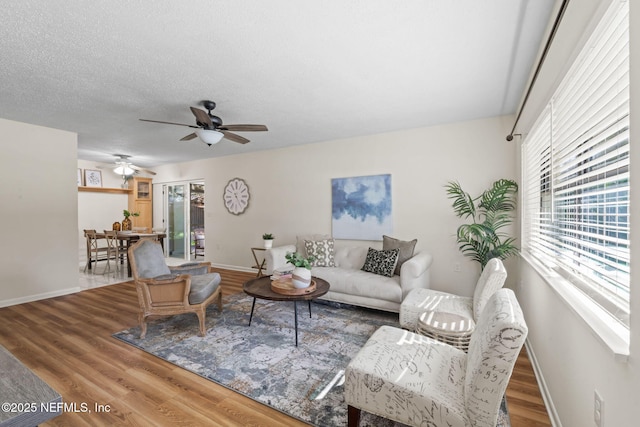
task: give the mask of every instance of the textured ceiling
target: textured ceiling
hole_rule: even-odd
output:
[[[349,137],[515,113],[545,35],[555,0],[274,0],[266,1],[230,0],[152,1],[4,0],[0,12],[0,117],[78,133],[78,158],[109,163],[115,153],[130,154],[134,163],[143,167]],[[268,125],[269,132],[237,132],[252,141],[244,146],[227,140],[209,148],[197,139],[182,143],[178,139],[192,132],[191,128],[142,122],[138,118],[192,124],[196,122],[188,107],[208,98],[219,104],[214,112],[227,124],[252,123]]]

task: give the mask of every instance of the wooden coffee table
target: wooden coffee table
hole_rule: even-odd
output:
[[[269,276],[259,277],[248,281],[243,284],[243,291],[248,295],[253,297],[252,307],[249,322],[249,326],[251,325],[255,304],[257,298],[275,301],[293,301],[294,305],[295,335],[295,345],[298,346],[298,332],[297,301],[308,301],[310,319],[311,317],[311,301],[326,294],[330,287],[329,283],[322,279],[315,277],[311,278],[316,282],[316,287],[315,291],[306,294],[296,295],[288,295],[275,292],[271,290],[271,280]]]

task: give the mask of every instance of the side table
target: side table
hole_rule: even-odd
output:
[[[258,270],[256,277],[261,277],[263,276],[262,272],[266,267],[266,259],[264,255],[264,254],[258,254],[258,252],[265,252],[266,250],[265,248],[253,247],[251,249],[252,253],[255,263],[256,264],[251,267]],[[259,255],[263,258],[260,262],[259,258]]]
[[[436,311],[425,311],[419,318],[415,332],[453,346],[463,351],[467,352],[472,334],[475,328],[475,322],[471,319],[452,313]]]

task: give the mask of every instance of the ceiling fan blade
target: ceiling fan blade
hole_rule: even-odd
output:
[[[236,142],[243,144],[250,142],[250,140],[239,135],[224,130],[220,130],[224,135],[225,138],[230,140]]]
[[[128,166],[132,169],[138,171],[153,175],[156,175],[156,173],[150,170],[141,168],[134,165],[129,164]]]
[[[224,125],[217,128],[221,130],[238,131],[268,131],[268,127],[264,125],[252,124],[233,124],[229,125]]]
[[[195,115],[197,122],[201,123],[209,127],[209,128],[213,128],[213,124],[208,114],[204,111],[203,110],[192,107],[190,107],[191,111]]]
[[[157,123],[166,124],[176,125],[189,127],[194,128],[198,128],[198,126],[191,125],[178,123],[162,121],[153,120],[145,119],[138,119],[141,121]]]
[[[197,137],[196,133],[192,133],[180,139],[180,141],[186,141],[191,140]]]

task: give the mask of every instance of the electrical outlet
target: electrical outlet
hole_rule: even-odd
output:
[[[594,419],[596,427],[603,427],[604,402],[602,398],[596,390],[594,392]]]
[[[461,272],[461,267],[460,263],[455,263],[454,266],[454,272],[459,272],[457,273]]]

